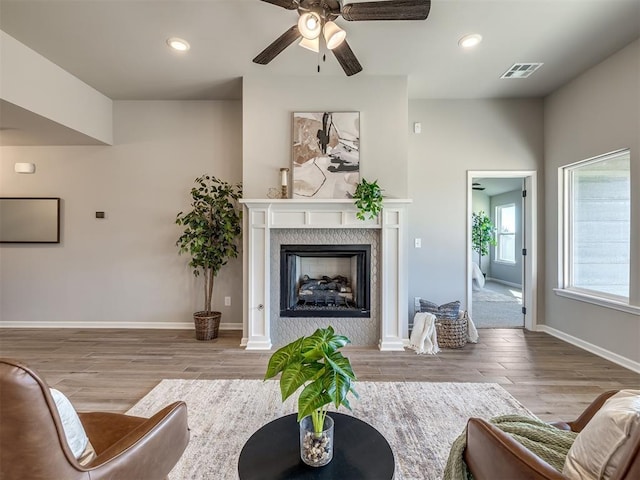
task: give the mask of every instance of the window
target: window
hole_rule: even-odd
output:
[[[516,211],[515,204],[500,205],[496,207],[497,234],[496,257],[496,261],[506,263],[516,263],[516,241],[515,237],[516,227]]]
[[[628,303],[630,288],[630,156],[629,149],[604,155],[561,168],[564,184],[564,216],[563,247],[564,251],[563,282],[562,288]]]

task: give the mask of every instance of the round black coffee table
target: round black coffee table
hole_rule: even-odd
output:
[[[275,420],[262,427],[251,436],[241,451],[238,464],[239,480],[329,479],[336,480],[391,480],[394,474],[395,464],[392,450],[385,438],[372,426],[352,416],[331,412],[329,414],[334,420],[334,446],[333,459],[328,465],[321,467],[309,467],[300,460],[299,435],[299,428],[295,414],[288,415]]]

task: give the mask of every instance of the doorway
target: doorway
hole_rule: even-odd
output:
[[[468,202],[467,211],[468,225],[467,248],[467,309],[477,328],[524,328],[534,331],[536,323],[535,284],[536,230],[536,171],[468,171]],[[485,236],[488,242],[478,242],[479,224],[491,233]],[[474,236],[474,222],[476,227]]]

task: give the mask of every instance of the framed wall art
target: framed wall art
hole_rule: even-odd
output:
[[[60,243],[60,198],[54,197],[0,197],[0,243]]]
[[[360,179],[360,112],[295,112],[293,116],[293,198],[351,198]]]

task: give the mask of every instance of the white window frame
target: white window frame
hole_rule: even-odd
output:
[[[514,207],[514,216],[515,218],[516,207],[515,203],[509,203],[507,204],[497,205],[494,212],[496,220],[496,245],[494,248],[494,262],[497,263],[509,265],[516,265],[517,249],[517,245],[515,244],[516,236],[516,232],[508,233],[502,232],[502,219],[501,210],[504,208]],[[512,236],[514,244],[514,261],[501,259],[501,245],[500,238],[503,236]]]
[[[633,278],[631,270],[634,261],[633,257],[629,259],[630,281],[628,297],[615,295],[605,292],[577,287],[573,286],[571,267],[573,263],[571,246],[573,242],[572,221],[571,215],[572,211],[573,192],[571,190],[571,172],[580,167],[614,158],[623,155],[630,155],[630,149],[622,149],[563,166],[558,168],[558,211],[559,215],[558,234],[558,251],[559,255],[558,288],[553,289],[557,295],[635,314],[640,316],[640,307],[631,303],[633,288]]]

